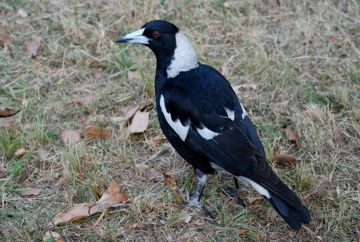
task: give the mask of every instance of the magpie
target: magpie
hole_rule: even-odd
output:
[[[212,174],[219,170],[223,170],[232,175],[235,179],[254,189],[268,200],[281,217],[285,220],[292,229],[299,230],[302,224],[308,224],[310,220],[310,214],[297,195],[286,185],[278,177],[267,162],[263,146],[258,136],[255,125],[251,121],[247,112],[239,101],[228,80],[219,72],[213,68],[198,61],[196,53],[192,45],[185,35],[172,23],[162,20],[154,20],[145,24],[138,30],[114,41],[121,43],[135,43],[144,45],[150,48],[155,55],[157,59],[155,81],[156,109],[161,129],[165,136],[181,157],[194,167],[196,182],[195,189],[188,204],[198,206],[206,182],[207,174]]]

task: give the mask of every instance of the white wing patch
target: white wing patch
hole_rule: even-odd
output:
[[[237,179],[243,183],[247,185],[252,187],[253,188],[262,195],[269,199],[270,197],[270,195],[267,189],[255,182],[250,179],[243,176],[238,176]]]
[[[233,122],[235,118],[235,112],[234,111],[229,109],[225,107],[225,110],[229,119],[231,119]]]
[[[204,128],[197,128],[197,132],[199,133],[201,137],[207,140],[210,140],[219,135],[219,133],[214,132],[204,126],[202,127]]]
[[[183,125],[179,119],[176,119],[174,122],[173,120],[170,113],[166,110],[164,97],[165,96],[161,95],[160,100],[160,107],[163,114],[167,122],[170,126],[179,136],[184,142],[186,138],[189,130],[190,124],[186,125]]]
[[[169,78],[173,78],[177,76],[180,72],[188,71],[197,67],[198,67],[198,64],[195,50],[189,40],[180,32],[179,32],[175,35],[176,41],[176,46],[172,60],[170,64],[167,68],[167,77]]]
[[[242,104],[240,104],[242,109],[242,119],[243,119],[248,115],[245,109]]]

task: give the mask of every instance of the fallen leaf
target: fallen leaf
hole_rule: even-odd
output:
[[[115,182],[113,182],[104,193],[99,200],[95,203],[85,203],[77,204],[65,212],[57,214],[53,220],[53,223],[56,225],[62,223],[69,223],[77,221],[88,217],[92,215],[97,213],[102,212],[107,209],[117,207],[121,205],[123,201],[124,202],[128,200],[128,196],[125,194],[120,192],[120,186]]]
[[[176,203],[182,203],[183,199],[182,195],[179,190],[175,180],[169,175],[165,173],[163,173],[164,179],[165,184],[167,185],[171,192],[173,196]]]
[[[21,157],[22,156],[26,153],[26,149],[25,148],[21,148],[19,149],[15,152],[15,156],[17,157]]]
[[[246,197],[247,200],[250,205],[253,204],[258,203],[258,202],[263,200],[263,197],[259,196],[254,196],[256,197]]]
[[[137,133],[141,133],[145,131],[147,129],[149,121],[149,113],[145,111],[146,112],[141,111],[137,111],[133,117],[128,128],[128,133],[130,134]]]
[[[237,230],[237,234],[240,235],[246,234],[249,230],[248,228],[238,228]]]
[[[278,155],[274,155],[276,156],[272,159],[275,161],[279,164],[284,165],[294,165],[299,161],[296,158],[290,155],[282,154]]]
[[[23,189],[20,193],[20,194],[22,197],[35,196],[39,196],[41,192],[41,189],[35,188],[27,188]]]
[[[13,108],[7,107],[0,107],[0,117],[9,117],[14,115],[20,111],[20,110],[15,111]]]
[[[17,13],[18,16],[22,18],[24,18],[28,17],[28,15],[23,9],[19,9]]]
[[[73,145],[77,144],[80,140],[80,135],[77,131],[73,130],[63,130],[61,134],[61,138],[62,142],[66,145]]]
[[[47,231],[44,237],[43,236],[43,241],[46,242],[65,242],[65,241],[58,233],[51,231]]]
[[[37,56],[37,53],[41,45],[42,41],[42,37],[38,36],[33,36],[31,40],[25,42],[25,52],[29,57],[33,57]]]
[[[85,128],[85,135],[86,139],[93,141],[93,140],[102,139],[111,138],[112,136],[111,130],[93,125],[90,125]]]
[[[12,129],[16,128],[15,122],[9,119],[5,118],[6,119],[0,119],[0,128],[14,128]]]
[[[99,96],[95,95],[87,95],[89,96],[77,97],[73,98],[68,101],[68,103],[72,103],[84,105],[89,105],[93,103],[99,102],[100,98]]]
[[[326,193],[332,185],[331,181],[327,180],[319,184],[316,188],[311,191],[306,195],[305,194],[304,200],[305,200],[309,201],[319,197]]]
[[[139,72],[135,71],[128,71],[128,80],[131,81],[136,81],[141,80],[141,76]]]
[[[7,45],[9,45],[11,42],[9,35],[8,37],[8,32],[6,28],[0,25],[0,44]]]
[[[337,37],[334,35],[330,35],[328,38],[329,43],[331,44],[335,44],[337,40]]]
[[[140,105],[138,105],[132,108],[129,108],[125,113],[124,120],[125,122],[129,122],[135,114],[140,108]]]
[[[125,126],[128,127],[132,119],[136,112],[140,110],[141,111],[146,111],[150,110],[153,106],[154,105],[150,102],[146,102],[139,105],[134,106],[136,107],[129,107],[124,110],[124,114],[125,114],[123,119],[125,122]]]
[[[290,126],[286,126],[288,127],[284,128],[285,134],[286,132],[287,137],[290,142],[295,144],[296,148],[299,149],[301,148],[301,144],[299,138],[299,136],[297,132],[294,127]]]

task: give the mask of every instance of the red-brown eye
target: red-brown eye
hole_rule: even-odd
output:
[[[153,39],[157,39],[160,38],[161,34],[160,32],[156,31],[152,31],[151,35]]]

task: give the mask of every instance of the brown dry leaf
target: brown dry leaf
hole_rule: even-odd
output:
[[[128,71],[128,80],[131,81],[136,81],[141,80],[141,76],[139,72],[135,71]]]
[[[163,173],[164,179],[165,184],[167,185],[171,192],[173,196],[175,201],[180,204],[183,200],[182,195],[179,190],[175,180],[169,175],[165,173]]]
[[[22,156],[26,153],[26,149],[25,148],[21,148],[19,149],[15,152],[15,156],[17,157],[21,157]]]
[[[57,215],[55,217],[52,222],[56,225],[60,223],[69,223],[86,218],[93,214],[91,214],[91,209],[95,204],[96,203],[91,204],[89,203],[84,203],[80,204],[77,204],[65,212]]]
[[[149,112],[144,111],[137,111],[133,117],[128,128],[128,133],[130,134],[137,133],[141,133],[145,131],[147,129],[149,121]]]
[[[11,119],[4,118],[6,119],[0,119],[0,128],[16,128],[15,122],[10,120]]]
[[[99,212],[105,209],[119,205],[120,202],[124,202],[128,200],[128,196],[127,195],[120,192],[120,188],[118,184],[116,182],[112,182],[111,184],[106,191],[101,197],[96,204],[96,206],[94,209],[95,211],[99,210]]]
[[[44,237],[43,238],[43,242],[65,242],[65,240],[57,233],[53,231],[47,231]]]
[[[328,38],[329,43],[331,44],[335,44],[337,40],[337,37],[334,35],[330,35]]]
[[[41,45],[42,41],[42,37],[38,36],[33,36],[32,39],[26,42],[25,43],[25,53],[30,57],[36,57],[38,53],[38,51]]]
[[[253,204],[258,203],[258,202],[263,200],[263,197],[259,196],[254,196],[256,197],[246,197],[247,200],[249,204]]]
[[[73,130],[63,130],[61,134],[61,138],[62,142],[66,145],[73,145],[77,144],[80,140],[80,135],[77,131]]]
[[[20,110],[15,111],[13,108],[7,107],[0,107],[0,117],[9,117],[14,115],[20,111]]]
[[[327,180],[321,183],[314,189],[307,194],[303,199],[309,201],[319,197],[326,193],[332,185],[331,181]]]
[[[285,134],[286,132],[287,137],[290,142],[295,144],[296,148],[299,149],[301,148],[301,144],[299,138],[299,136],[297,132],[294,127],[290,126],[286,126],[288,127],[284,128]]]
[[[132,108],[129,108],[125,113],[124,121],[127,122],[129,122],[135,114],[140,108],[140,105],[138,105]]]
[[[41,189],[35,188],[26,188],[20,192],[20,194],[22,197],[35,196],[39,196],[41,192]]]
[[[128,196],[125,194],[120,192],[120,186],[115,182],[113,182],[101,197],[96,203],[87,203],[77,204],[65,212],[60,214],[56,215],[52,222],[56,225],[61,223],[65,223],[74,222],[86,218],[92,215],[103,211],[110,208],[120,206],[124,202],[128,200]]]
[[[8,32],[6,28],[0,25],[0,44],[7,45],[9,45],[11,42],[9,35],[8,37]]]
[[[249,230],[248,228],[238,228],[237,231],[238,236],[239,235],[243,235],[247,233]]]
[[[96,103],[100,101],[100,97],[96,95],[87,95],[89,96],[77,97],[73,98],[67,103],[72,103],[84,105],[89,105],[93,103]]]
[[[284,165],[294,165],[300,160],[298,160],[294,157],[290,155],[282,154],[278,155],[277,155],[272,159],[275,161],[279,164]]]
[[[112,138],[112,134],[111,130],[93,125],[90,125],[85,128],[85,135],[86,139],[93,141],[93,140],[102,139]]]

